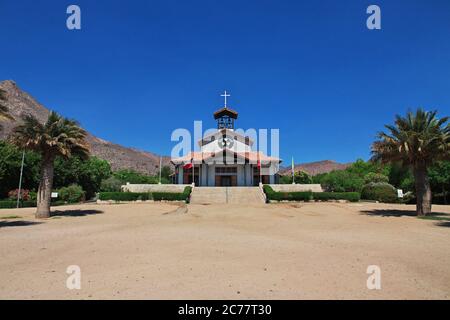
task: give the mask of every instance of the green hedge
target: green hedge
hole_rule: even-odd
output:
[[[129,201],[144,200],[152,200],[159,201],[163,200],[174,201],[188,201],[190,194],[193,188],[189,186],[184,188],[184,192],[161,192],[145,193],[123,192],[99,192],[99,200]]]
[[[277,192],[272,189],[269,185],[264,185],[263,188],[268,200],[283,201],[308,201],[315,200],[319,201],[338,200],[347,200],[352,202],[356,202],[360,200],[360,194],[357,192],[313,192],[309,191],[301,192]]]
[[[3,200],[1,201],[0,202],[0,209],[15,208],[16,208],[17,202],[14,200]],[[20,202],[20,206],[21,208],[32,207],[36,207],[36,201],[30,200],[28,201],[22,201]]]
[[[153,192],[152,194],[155,201],[167,200],[168,201],[185,201],[189,202],[189,197],[192,190],[192,187],[188,186],[189,187],[185,187],[184,191],[182,193],[166,192]]]
[[[152,194],[150,193],[144,193],[122,192],[100,192],[99,195],[99,199],[102,200],[126,201],[147,200],[151,200],[152,198]]]
[[[352,202],[358,202],[360,199],[360,193],[356,192],[316,192],[314,193],[313,194],[313,199],[317,201],[339,200],[346,200]]]

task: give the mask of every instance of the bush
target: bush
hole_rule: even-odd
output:
[[[17,204],[17,202],[13,200],[2,200],[4,201],[0,201],[0,209],[15,208],[16,208]],[[33,201],[29,200],[27,201],[20,201],[20,203],[19,207],[25,208],[26,207],[36,207],[36,201]]]
[[[189,197],[193,187],[187,186],[182,193],[164,192],[153,192],[152,194],[155,201],[167,200],[168,201],[185,201],[189,202]]]
[[[302,201],[319,200],[323,201],[334,200],[347,200],[352,202],[356,202],[360,200],[360,194],[357,192],[312,192],[308,191],[304,192],[275,192],[270,185],[264,185],[263,188],[267,196],[267,200],[284,201],[282,200],[291,201]]]
[[[346,200],[352,202],[358,202],[360,199],[360,193],[356,192],[316,192],[314,193],[313,194],[313,199],[317,201],[339,200]]]
[[[143,201],[152,199],[152,194],[150,193],[144,193],[124,192],[100,192],[99,195],[99,200],[104,200],[125,201],[130,201],[143,200]]]
[[[361,194],[361,198],[368,200],[374,200],[389,203],[398,202],[397,191],[393,186],[387,183],[371,183],[364,185]]]
[[[79,202],[84,201],[85,197],[85,193],[82,188],[78,185],[73,184],[67,187],[60,188],[58,191],[58,198],[68,203],[75,203]]]
[[[20,199],[25,201],[30,200],[30,195],[29,190],[23,189],[21,189],[20,194]],[[18,196],[19,190],[20,189],[15,189],[8,192],[8,198],[12,200],[16,200]]]
[[[364,176],[364,182],[365,184],[374,183],[388,183],[389,181],[389,180],[388,176],[379,173],[371,172]]]
[[[145,193],[123,192],[99,192],[99,199],[102,200],[128,201],[145,200],[150,200],[152,199],[156,201],[166,200],[171,201],[189,201],[189,197],[193,187],[187,186],[183,192],[161,192]]]
[[[299,192],[275,192],[269,185],[265,185],[264,184],[263,189],[267,196],[268,201],[269,200],[284,201],[284,200],[289,201],[308,201],[312,200],[312,193],[311,191]]]
[[[124,183],[122,181],[115,177],[110,177],[107,179],[102,181],[101,184],[100,190],[103,192],[119,192],[121,191],[121,187]]]

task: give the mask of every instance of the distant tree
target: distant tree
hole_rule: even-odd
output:
[[[93,156],[86,159],[75,156],[67,160],[58,156],[55,161],[55,170],[54,187],[57,188],[66,187],[73,184],[76,184],[82,187],[86,194],[85,195],[87,199],[91,199],[100,189],[102,181],[110,177],[112,173],[110,165],[106,160],[103,160]]]
[[[427,215],[431,213],[431,202],[432,198],[429,178],[427,172],[428,168],[436,161],[450,159],[450,127],[447,116],[438,120],[436,111],[429,112],[419,109],[414,113],[408,112],[406,117],[396,116],[395,125],[385,125],[389,133],[381,132],[378,135],[378,140],[373,143],[372,147],[373,159],[387,163],[400,162],[405,166],[411,167],[414,175],[417,203],[416,207],[417,215],[422,216]]]
[[[22,151],[15,146],[5,141],[0,141],[0,199],[6,198],[9,191],[18,188],[21,165]],[[25,154],[25,158],[22,185],[22,189],[35,190],[38,186],[40,177],[39,176],[39,169],[41,158],[37,153],[27,151]]]
[[[326,174],[319,175],[314,177],[313,181],[316,183],[320,183],[325,190],[332,192],[360,192],[364,184],[364,179],[357,174],[350,172],[347,170],[336,170],[330,172]]]
[[[172,170],[170,166],[163,166],[161,170],[161,174],[162,180],[165,179],[169,181],[170,181],[171,176],[172,172]]]
[[[304,171],[298,171],[294,173],[294,179],[295,183],[300,184],[312,184],[313,182],[313,181],[310,175]]]
[[[89,151],[86,140],[86,132],[80,127],[76,121],[70,120],[62,117],[55,112],[51,112],[46,122],[42,125],[33,115],[27,115],[23,117],[23,123],[14,128],[11,141],[20,148],[34,151],[40,154],[42,158],[41,167],[41,177],[38,189],[36,218],[48,218],[50,215],[50,204],[54,173],[54,166],[55,158],[58,156],[68,159],[75,155],[85,158],[89,156]]]
[[[119,192],[121,191],[121,187],[124,183],[122,181],[117,178],[113,176],[110,177],[102,181],[100,189],[103,192]]]
[[[159,182],[159,178],[155,176],[146,175],[131,169],[122,169],[113,173],[113,176],[119,180],[124,184],[128,183],[135,184],[156,184]]]
[[[428,173],[430,181],[431,187],[434,190],[441,193],[444,204],[448,204],[448,196],[450,189],[450,161],[440,161],[435,164],[429,168]]]
[[[380,173],[370,172],[364,176],[364,182],[365,184],[374,183],[388,183],[389,181],[389,177]]]

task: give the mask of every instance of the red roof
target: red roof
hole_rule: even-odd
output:
[[[215,157],[218,155],[221,156],[223,152],[222,150],[216,153],[212,152],[191,152],[185,156],[178,158],[172,159],[171,162],[175,164],[190,163],[193,159],[194,163],[200,163],[205,160]],[[275,157],[271,157],[266,155],[260,151],[238,152],[234,152],[230,150],[227,152],[236,154],[239,157],[245,158],[245,159],[255,163],[256,164],[258,160],[262,162],[281,162],[281,159]]]

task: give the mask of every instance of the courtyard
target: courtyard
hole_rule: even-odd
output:
[[[191,205],[163,203],[138,203],[107,205],[89,204],[54,207],[51,219],[35,220],[33,208],[0,210],[0,299],[450,299],[450,206],[433,206],[434,219],[420,219],[414,216],[415,206],[369,203],[325,203],[288,203],[252,205]],[[81,290],[66,288],[67,266],[78,265],[81,271]],[[381,271],[381,290],[368,290],[366,283],[369,276],[366,272],[369,265],[379,266]]]

